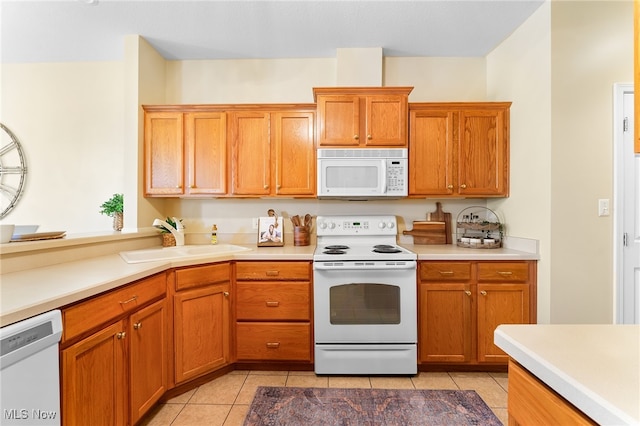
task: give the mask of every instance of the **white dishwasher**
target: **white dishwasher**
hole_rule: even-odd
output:
[[[0,328],[0,425],[60,425],[60,398],[58,345],[62,332],[61,311],[55,310]]]

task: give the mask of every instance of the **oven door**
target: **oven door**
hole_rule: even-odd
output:
[[[359,344],[415,343],[417,339],[417,314],[416,261],[400,261],[382,262],[314,262],[314,331],[316,344],[354,343]]]

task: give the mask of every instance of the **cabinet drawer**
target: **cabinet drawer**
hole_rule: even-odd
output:
[[[510,262],[482,263],[482,262],[478,264],[478,282],[529,282],[529,262]]]
[[[161,273],[107,293],[70,307],[63,310],[63,340],[67,340],[108,322],[124,313],[131,312],[145,304],[166,294],[166,274]]]
[[[310,284],[306,282],[238,282],[237,287],[237,308],[236,312],[238,320],[297,320],[310,321]]]
[[[230,264],[225,262],[225,263],[216,264],[180,269],[175,272],[176,276],[176,291],[222,282],[228,282],[230,279]]]
[[[310,262],[238,262],[236,265],[236,280],[310,280],[311,274]]]
[[[279,360],[302,361],[311,361],[311,337],[309,323],[271,323],[237,323],[237,359],[242,360]]]
[[[471,277],[471,262],[425,262],[420,264],[420,280],[425,281],[435,281],[439,282],[446,281],[468,281]]]

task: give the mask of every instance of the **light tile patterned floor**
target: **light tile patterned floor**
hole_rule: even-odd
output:
[[[242,424],[257,387],[262,386],[357,388],[414,389],[448,389],[475,390],[493,411],[503,424],[507,425],[507,373],[422,372],[413,377],[370,377],[316,376],[313,372],[279,371],[248,371],[236,370],[174,398],[158,406],[144,418],[142,425],[196,426],[201,425],[218,426],[233,426]]]

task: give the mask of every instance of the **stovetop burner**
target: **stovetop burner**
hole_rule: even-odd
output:
[[[346,251],[344,250],[334,249],[331,249],[323,251],[323,254],[336,255],[346,254]]]
[[[343,245],[329,245],[325,246],[326,251],[327,250],[345,250],[350,248],[349,246]]]
[[[380,253],[398,253],[402,252],[402,250],[394,246],[385,244],[380,244],[374,246],[373,252]]]

